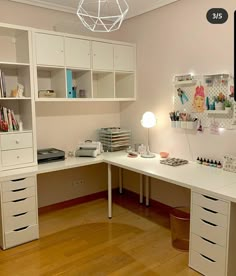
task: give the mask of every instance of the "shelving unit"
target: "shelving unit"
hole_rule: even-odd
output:
[[[93,98],[114,98],[114,74],[110,72],[93,72]]]

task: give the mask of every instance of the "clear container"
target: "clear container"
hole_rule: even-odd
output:
[[[187,207],[176,207],[175,209],[174,207],[170,213],[170,222],[171,230],[172,242],[172,246],[177,249],[184,251],[188,251],[189,249],[189,243],[190,223],[190,209]]]

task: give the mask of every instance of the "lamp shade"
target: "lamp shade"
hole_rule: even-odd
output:
[[[141,125],[145,128],[150,128],[155,126],[156,124],[156,117],[154,113],[147,111],[149,112],[145,112],[142,117],[141,121]]]

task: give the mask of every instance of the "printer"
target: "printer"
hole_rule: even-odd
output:
[[[86,142],[82,142],[77,145],[75,152],[75,156],[78,157],[95,157],[103,152],[102,147],[102,146],[101,142],[100,142],[89,140],[84,141]]]
[[[43,163],[58,161],[65,160],[65,152],[61,150],[54,148],[47,148],[45,149],[41,149],[37,150],[37,156],[38,164]]]

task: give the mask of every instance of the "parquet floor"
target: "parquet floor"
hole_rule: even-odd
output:
[[[141,206],[131,198],[117,196],[114,198],[113,211],[113,219],[107,220],[107,200],[101,199],[41,215],[39,216],[40,234],[40,239],[17,247],[0,252],[0,276],[6,276],[27,275],[31,276],[42,275],[58,275],[75,276],[98,275],[96,276],[109,275],[115,276],[124,275],[156,275],[169,276],[173,275],[182,276],[195,276],[200,274],[188,268],[188,253],[179,251],[175,249],[171,246],[171,236],[168,216],[159,213],[155,210]]]

